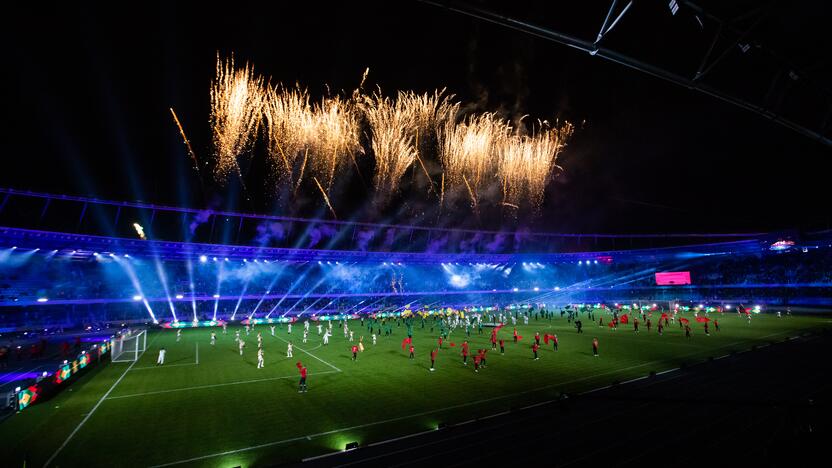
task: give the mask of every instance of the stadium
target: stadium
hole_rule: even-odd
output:
[[[3,466],[402,466],[538,463],[552,466],[754,464],[777,466],[809,462],[822,453],[830,389],[827,358],[832,306],[832,216],[828,204],[831,94],[824,85],[830,63],[809,60],[829,39],[812,36],[821,17],[808,6],[738,2],[637,2],[559,7],[540,3],[412,1],[392,7],[381,1],[329,6],[240,4],[225,14],[186,4],[137,7],[130,18],[91,5],[45,13],[22,7],[9,36],[18,63],[8,101],[18,118],[8,127],[0,191],[0,427]],[[648,52],[648,29],[674,43]],[[693,79],[681,72],[693,63]]]

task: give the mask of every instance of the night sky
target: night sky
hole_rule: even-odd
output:
[[[168,107],[176,110],[199,156],[210,154],[209,93],[217,52],[250,62],[273,82],[302,83],[318,98],[328,83],[333,90],[353,90],[366,66],[371,68],[369,83],[391,94],[394,89],[431,90],[444,87],[477,110],[500,111],[512,119],[524,114],[543,119],[565,118],[579,125],[559,163],[564,169],[548,187],[541,217],[518,221],[538,229],[562,232],[728,232],[831,227],[830,186],[831,149],[747,111],[579,51],[417,2],[272,2],[261,4],[236,1],[217,8],[211,4],[137,3],[128,8],[117,3],[40,5],[9,12],[4,26],[6,135],[2,140],[1,187],[191,206],[206,206]],[[823,37],[822,12],[805,5],[800,10],[781,4],[758,30],[759,37],[822,77],[829,78],[829,39]],[[553,2],[489,2],[532,21],[588,38],[595,36],[609,2],[587,2],[580,11],[554,8]],[[673,36],[651,27],[651,18],[668,16],[665,2],[638,2],[607,39],[609,48],[643,49],[643,59],[661,59],[651,46],[673,40]],[[236,201],[238,209],[274,212],[267,199],[253,189],[252,202]],[[705,36],[689,46],[708,47]],[[215,196],[232,197],[214,187]],[[687,59],[696,65],[700,57],[692,55]]]

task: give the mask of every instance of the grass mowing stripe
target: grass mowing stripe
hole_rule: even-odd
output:
[[[490,402],[567,385],[601,377],[606,375],[618,373],[642,367],[664,362],[664,360],[656,360],[623,368],[601,373],[522,391],[464,403],[383,420],[351,426],[318,433],[265,443],[239,449],[231,450],[155,465],[150,468],[159,468],[198,461],[260,449],[302,440],[310,440],[314,438],[357,429],[404,420],[441,412]],[[732,347],[745,342],[755,341],[777,335],[781,335],[790,332],[778,332],[759,338],[753,338],[732,343],[716,348],[718,349]],[[702,350],[679,357],[682,358],[702,354]],[[611,386],[607,386],[592,390],[597,391]]]
[[[288,375],[290,376],[270,377],[268,378],[254,379],[205,385],[162,390],[124,395],[119,395],[107,398],[109,400],[113,400],[137,397],[161,394],[203,389],[237,385],[270,381],[286,379],[298,377],[298,375]],[[323,371],[308,375],[320,375],[334,373],[338,371]]]
[[[50,464],[66,446],[81,428],[91,417],[108,396],[116,387],[127,374],[133,366],[138,360],[138,359],[130,364],[121,375],[107,391],[91,410],[70,434],[67,438],[50,457],[44,464],[44,468],[50,465]]]

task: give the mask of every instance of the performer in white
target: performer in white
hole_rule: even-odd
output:
[[[243,356],[243,349],[245,345],[245,343],[243,340],[239,340],[239,352],[240,356]]]
[[[293,357],[293,346],[291,342],[288,342],[287,347],[287,358],[289,358]]]
[[[288,334],[291,334],[292,330],[292,325],[290,322],[287,327],[288,329]]]
[[[322,326],[319,322],[317,325],[317,331],[318,335],[321,335],[322,331]]]
[[[235,340],[236,342],[240,342],[241,340],[240,336],[240,332],[238,329],[235,333]]]
[[[353,342],[354,338],[354,333],[353,331],[349,331],[349,341],[352,342]]]
[[[323,345],[328,345],[329,339],[329,338],[331,335],[331,334],[328,330],[323,336]]]
[[[163,365],[164,363],[166,352],[165,348],[161,347],[163,348],[160,348],[157,360],[157,365]]]
[[[275,326],[273,325],[270,326],[271,336],[275,336]]]
[[[223,334],[227,334],[227,324],[225,323],[223,323]]]
[[[304,328],[307,333],[310,327],[310,324],[308,320],[304,322]]]
[[[308,330],[304,330],[303,335],[303,342],[304,344],[307,343],[308,334]]]
[[[181,338],[181,334],[182,330],[180,329],[177,330],[176,338],[176,342],[179,342]]]
[[[262,348],[262,337],[260,332],[258,332],[257,335],[258,344],[258,348]]]
[[[373,345],[376,345],[377,341],[377,336],[374,332],[372,335],[372,341]]]
[[[246,336],[247,335],[251,334],[250,333],[250,325],[246,324],[248,325],[245,325]]]
[[[260,348],[257,355],[258,357],[258,361],[257,368],[264,368],[264,349]]]
[[[211,334],[210,342],[211,346],[214,346],[216,342],[216,333],[212,331]]]

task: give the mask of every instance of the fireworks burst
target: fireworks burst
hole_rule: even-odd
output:
[[[398,190],[399,181],[404,173],[416,159],[416,151],[413,131],[416,119],[413,109],[405,107],[402,101],[389,99],[377,93],[363,99],[362,108],[371,129],[371,147],[375,156],[376,165],[374,176],[374,185],[383,198],[387,198]]]
[[[264,109],[268,153],[278,169],[279,178],[291,186],[293,182],[293,172],[296,161],[301,153],[308,154],[308,144],[310,137],[314,132],[313,114],[306,91],[298,89],[288,89],[281,87],[277,87],[268,90],[266,102]]]
[[[523,201],[527,201],[534,211],[539,209],[548,178],[559,154],[565,146],[565,142],[573,132],[573,126],[567,123],[559,127],[549,128],[546,122],[539,124],[540,132],[529,136],[521,135],[512,135],[500,140],[498,147],[498,173],[503,193],[503,202],[504,206],[517,207]]]
[[[312,170],[321,177],[326,181],[327,192],[331,188],[337,173],[352,161],[357,170],[357,164],[354,159],[354,155],[360,150],[359,135],[359,119],[352,102],[336,96],[332,98],[326,98],[313,109],[314,132],[310,143],[313,149]]]
[[[400,90],[394,98],[385,97],[380,90],[370,95],[362,90],[370,69],[364,72],[359,86],[351,94],[329,95],[313,103],[307,91],[299,87],[267,86],[262,78],[255,75],[252,67],[235,68],[233,57],[223,62],[218,55],[216,76],[211,88],[211,120],[216,161],[216,178],[223,181],[233,171],[240,177],[239,159],[251,151],[260,126],[264,122],[265,148],[276,170],[276,189],[281,185],[296,194],[305,176],[314,180],[334,218],[335,212],[330,201],[333,189],[351,164],[363,182],[356,156],[364,153],[361,136],[365,129],[375,161],[373,180],[377,202],[386,204],[399,189],[402,177],[415,161],[429,182],[428,193],[438,196],[440,214],[445,203],[446,184],[455,193],[468,194],[474,212],[491,203],[518,210],[529,205],[534,211],[540,207],[547,182],[560,154],[573,130],[570,124],[552,126],[542,121],[527,135],[511,126],[509,121],[495,113],[482,113],[460,117],[460,103],[442,89],[422,94]],[[175,114],[171,110],[192,158],[196,159]],[[439,162],[441,172],[430,161]]]
[[[456,124],[450,120],[446,122],[439,135],[440,139],[440,158],[447,173],[448,182],[452,185],[461,185],[463,181],[472,199],[473,206],[477,204],[476,200],[478,192],[485,182],[493,178],[498,168],[497,149],[510,133],[511,129],[506,122],[501,121],[494,113],[487,113],[476,116],[471,116],[464,123]]]
[[[262,110],[267,99],[262,77],[255,76],[253,67],[247,65],[241,69],[235,69],[233,56],[227,61],[221,60],[218,54],[216,69],[216,76],[211,88],[211,120],[216,161],[216,178],[221,181],[225,180],[230,173],[235,172],[240,175],[238,158],[247,153],[253,146],[262,117]]]

